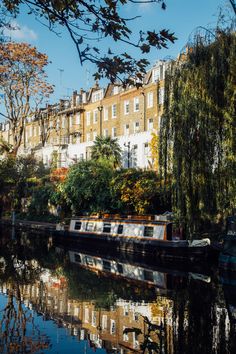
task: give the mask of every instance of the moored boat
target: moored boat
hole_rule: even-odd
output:
[[[122,252],[130,252],[142,255],[151,255],[155,257],[186,260],[190,260],[194,261],[198,258],[205,258],[209,255],[210,247],[210,240],[206,239],[190,241],[184,239],[181,230],[174,228],[171,216],[168,212],[167,214],[145,218],[147,219],[133,216],[123,217],[115,217],[109,216],[101,218],[97,217],[88,216],[72,217],[68,231],[58,229],[55,234],[75,240],[83,244],[88,243],[92,246],[97,247],[115,248]]]

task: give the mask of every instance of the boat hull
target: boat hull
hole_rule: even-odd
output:
[[[55,231],[53,234],[57,237],[62,238],[70,242],[77,242],[83,246],[92,247],[90,248],[107,250],[112,249],[121,252],[130,253],[145,256],[143,257],[151,256],[157,258],[173,259],[194,261],[197,259],[206,259],[210,254],[210,246],[200,246],[190,247],[187,241],[170,241],[154,239],[140,239],[132,237],[120,237],[101,234],[99,235],[95,234],[64,231]]]

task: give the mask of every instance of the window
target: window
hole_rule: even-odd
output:
[[[104,110],[104,121],[107,121],[108,119],[108,107],[105,107]]]
[[[94,311],[92,311],[92,326],[94,326],[95,328],[97,320],[96,312]]]
[[[124,330],[126,330],[126,327],[123,327],[123,341],[128,341],[129,339],[128,333]]]
[[[117,131],[116,127],[113,127],[112,130],[112,137],[116,137],[117,135]]]
[[[99,90],[92,93],[92,102],[96,102],[101,100],[103,97],[103,90]]]
[[[81,258],[80,254],[75,254],[74,256],[75,262],[80,263],[81,263]]]
[[[86,264],[90,266],[94,266],[94,258],[89,256],[85,256],[85,260]],[[96,266],[96,263],[95,264]]]
[[[111,223],[104,223],[103,228],[103,232],[108,233],[112,232],[111,231]]]
[[[139,110],[139,97],[135,97],[134,100],[134,112],[138,112]]]
[[[123,232],[123,225],[119,224],[121,225],[118,225],[117,233],[120,234],[124,233]]]
[[[107,329],[107,315],[102,315],[102,329]]]
[[[104,129],[104,132],[103,133],[104,137],[108,137],[108,129]]]
[[[139,126],[139,122],[134,122],[134,133],[138,133],[140,131]]]
[[[127,115],[129,114],[129,101],[127,100],[125,101],[124,102],[124,114]]]
[[[148,281],[153,281],[154,280],[153,277],[153,272],[148,270],[144,270],[144,274],[143,272],[144,276],[144,279]]]
[[[128,316],[129,314],[129,309],[128,305],[125,305],[123,309],[124,310],[123,314],[124,312],[124,316]]]
[[[164,87],[163,87],[159,89],[159,104],[163,104],[164,102]]]
[[[80,113],[77,113],[76,116],[76,124],[79,125],[80,123]]]
[[[81,221],[76,221],[75,224],[74,229],[76,230],[80,230],[81,229],[82,223]]]
[[[86,123],[88,127],[90,124],[90,112],[86,112]]]
[[[119,86],[114,86],[113,91],[113,95],[115,95],[119,93]]]
[[[112,106],[112,118],[116,118],[117,116],[117,106],[118,105],[114,104]]]
[[[148,92],[147,97],[147,108],[152,108],[153,106],[153,92]]]
[[[144,236],[147,237],[153,237],[153,227],[147,226],[145,226],[144,229]]]
[[[96,124],[98,120],[98,110],[94,110],[93,113],[93,122]]]
[[[86,308],[84,310],[84,321],[85,323],[89,323],[89,310],[90,309]]]
[[[111,262],[109,261],[103,260],[103,270],[107,271],[111,271]]]
[[[123,272],[123,268],[122,264],[118,263],[117,265],[117,269],[118,273],[122,274]]]
[[[93,231],[94,227],[94,223],[90,222],[87,222],[86,227],[86,231]]]
[[[153,118],[150,118],[148,121],[148,130],[152,130],[153,128]]]
[[[69,124],[71,128],[73,125],[73,117],[71,114],[69,117]]]
[[[110,323],[110,333],[113,334],[116,332],[116,322],[113,320],[111,320]]]
[[[158,67],[154,69],[153,68],[152,77],[152,82],[157,82],[160,78],[160,66]]]
[[[129,124],[125,124],[127,125],[124,125],[124,135],[129,135]]]
[[[65,128],[66,123],[65,125],[66,121],[66,118],[64,116],[62,119],[62,128]]]
[[[87,133],[86,136],[86,141],[89,142],[90,140],[90,133]]]

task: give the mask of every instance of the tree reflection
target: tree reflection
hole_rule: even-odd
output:
[[[23,304],[22,290],[23,286],[31,284],[38,280],[42,273],[42,269],[38,262],[33,257],[32,250],[28,247],[24,245],[24,252],[22,252],[22,245],[16,240],[4,244],[4,250],[1,246],[1,252],[0,256],[1,260],[0,267],[0,282],[1,286],[7,288],[6,294],[7,302],[5,306],[1,311],[0,332],[0,352],[5,353],[33,353],[43,349],[49,348],[50,344],[48,337],[44,334],[42,334],[35,322],[33,312]]]

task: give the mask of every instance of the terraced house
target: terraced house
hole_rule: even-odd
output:
[[[32,118],[28,118],[25,127],[23,141],[18,154],[32,154],[41,159],[47,166],[54,162],[59,167],[65,167],[82,159],[89,159],[91,147],[96,136],[109,136],[117,138],[122,150],[122,163],[124,167],[133,167],[148,168],[152,167],[153,161],[150,145],[153,135],[159,133],[160,120],[164,98],[164,82],[165,72],[168,65],[168,61],[158,61],[147,74],[142,87],[137,89],[135,85],[124,89],[121,85],[110,84],[105,88],[100,87],[97,82],[89,91],[80,90],[74,92],[71,98],[40,109]],[[0,137],[11,144],[11,132],[9,123],[5,122],[1,126]]]

